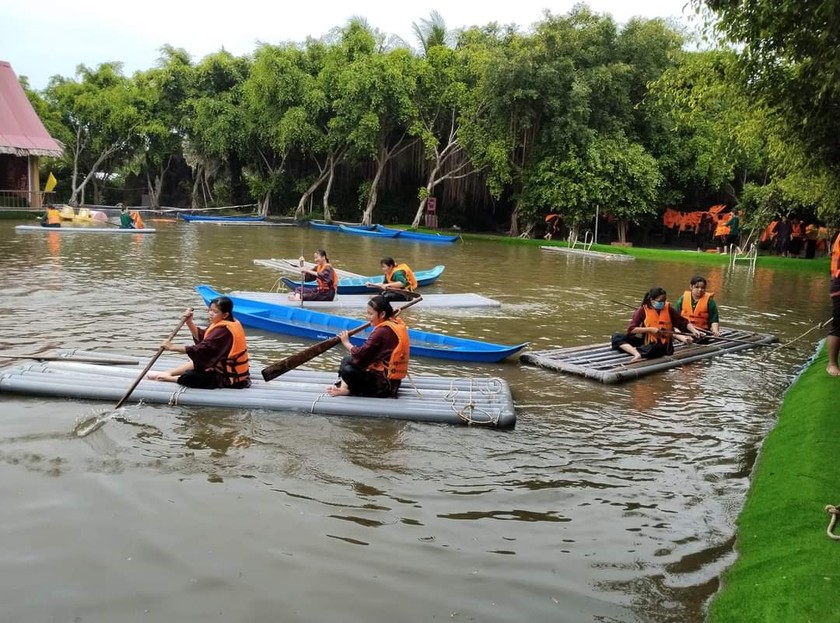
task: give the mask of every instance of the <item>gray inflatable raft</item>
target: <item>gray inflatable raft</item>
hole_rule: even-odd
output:
[[[256,291],[234,291],[230,294],[240,298],[278,305],[316,309],[336,309],[363,310],[376,292],[372,290],[370,295],[364,294],[355,295],[349,294],[338,294],[333,301],[290,301],[288,293],[283,293]],[[497,300],[491,299],[475,293],[462,293],[458,294],[425,294],[415,308],[434,309],[488,308],[501,308],[501,303]],[[395,309],[404,306],[408,301],[392,301],[392,305]]]
[[[509,386],[503,379],[493,377],[471,378],[431,376],[415,376],[405,379],[397,399],[350,397],[331,397],[324,390],[337,379],[336,373],[294,370],[268,383],[259,378],[258,365],[252,367],[252,386],[247,389],[221,389],[211,390],[184,388],[176,384],[144,379],[131,394],[129,401],[176,405],[241,408],[289,411],[325,415],[385,418],[455,424],[470,424],[509,429],[515,425],[516,417]],[[64,398],[102,400],[117,404],[149,361],[143,357],[137,365],[104,365],[76,362],[69,356],[59,361],[21,363],[0,369],[0,392]],[[158,360],[152,370],[165,370],[183,363],[182,359]],[[81,357],[97,356],[97,352],[73,352]]]

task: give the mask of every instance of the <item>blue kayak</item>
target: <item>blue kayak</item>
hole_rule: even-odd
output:
[[[340,224],[335,222],[331,223],[327,223],[323,221],[311,220],[309,222],[309,226],[314,229],[326,231],[339,231]],[[357,225],[347,226],[356,229],[360,229],[371,230],[377,227],[374,225],[363,225],[359,224]]]
[[[265,220],[266,216],[222,216],[200,215],[193,215],[179,214],[179,217],[185,221],[190,222],[260,222]]]
[[[364,276],[352,278],[340,278],[337,290],[337,294],[373,294],[375,291],[365,286],[365,282],[380,283],[384,283],[384,275],[380,274],[373,276]],[[445,265],[438,265],[431,269],[415,272],[415,276],[418,282],[418,287],[428,286],[436,281],[444,271]],[[293,290],[299,288],[301,283],[285,277],[280,278],[286,286]],[[306,282],[314,285],[315,281],[310,282]]]
[[[333,337],[341,331],[352,330],[364,324],[363,320],[332,315],[303,308],[277,305],[238,297],[230,296],[234,305],[233,315],[245,326],[257,329],[320,341]],[[410,355],[460,361],[493,363],[501,361],[523,350],[527,343],[511,346],[409,329]],[[200,285],[195,287],[207,306],[215,298],[223,294],[206,285]],[[350,337],[352,344],[362,345],[370,333],[369,329]]]
[[[386,232],[380,231],[377,229],[364,229],[360,227],[350,227],[343,225],[339,225],[339,229],[341,232],[350,234],[370,237],[385,238],[395,238],[400,234],[400,230],[390,230]]]
[[[460,235],[444,235],[432,233],[419,232],[406,230],[400,230],[388,228],[381,225],[376,225],[376,231],[386,233],[395,233],[395,237],[401,240],[407,240],[434,243],[451,243],[460,239]]]

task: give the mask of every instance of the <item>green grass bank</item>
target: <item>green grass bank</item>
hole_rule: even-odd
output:
[[[817,622],[840,621],[840,542],[829,539],[826,534],[829,518],[823,507],[840,503],[840,461],[836,461],[840,436],[840,379],[826,374],[827,354],[824,346],[786,393],[777,424],[766,439],[753,472],[752,483],[743,509],[738,519],[736,564],[723,575],[722,591],[711,601],[708,623],[795,622]]]
[[[704,266],[725,266],[729,264],[729,255],[723,254],[700,252],[690,250],[638,247],[620,247],[594,243],[590,250],[602,252],[629,255],[641,259],[688,263]],[[829,260],[828,256],[812,259],[788,258],[769,255],[759,255],[756,265],[757,267],[783,271],[829,275]],[[559,241],[548,241],[541,239],[526,239],[496,234],[483,234],[461,233],[462,238],[466,241],[473,240],[490,240],[504,243],[537,246],[550,246],[567,247],[568,243]],[[404,225],[395,227],[408,228]]]

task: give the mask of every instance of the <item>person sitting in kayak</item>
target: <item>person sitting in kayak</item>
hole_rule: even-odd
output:
[[[151,372],[147,375],[148,379],[172,382],[188,387],[205,389],[226,388],[240,389],[250,387],[249,359],[245,334],[241,324],[233,316],[233,302],[225,295],[212,300],[208,308],[210,326],[205,329],[198,328],[193,321],[193,310],[187,309],[183,314],[194,341],[194,345],[176,345],[167,340],[162,343],[162,348],[166,351],[185,353],[191,360],[178,367],[165,372]]]
[[[617,333],[612,336],[611,349],[624,351],[632,356],[629,364],[645,359],[650,359],[672,354],[674,327],[685,333],[690,333],[692,337],[686,336],[685,340],[689,343],[694,339],[703,335],[684,317],[666,301],[666,291],[660,287],[654,287],[646,293],[639,308],[635,311],[628,326],[626,333]]]
[[[352,346],[347,330],[341,332],[337,335],[350,354],[344,357],[339,368],[340,382],[326,389],[331,396],[344,396],[389,397],[396,398],[403,378],[407,375],[410,345],[407,328],[403,321],[395,316],[395,312],[390,303],[384,296],[378,295],[369,300],[366,311],[367,319],[374,328],[363,345],[356,347]]]
[[[61,227],[61,218],[59,210],[52,204],[48,204],[44,215],[41,221],[41,226],[46,227]]]
[[[315,265],[315,271],[303,270],[304,277],[303,281],[314,279],[316,280],[316,287],[308,287],[303,284],[294,294],[290,296],[290,300],[319,301],[331,301],[335,299],[337,284],[336,274],[333,268],[329,263],[327,252],[323,249],[318,249],[313,253],[313,257]],[[301,255],[301,266],[303,263],[303,258]]]
[[[384,279],[383,283],[377,283],[367,282],[366,286],[372,288],[378,288],[383,291],[382,295],[389,301],[404,301],[411,300],[412,297],[399,291],[413,292],[417,289],[418,285],[417,279],[409,266],[404,263],[397,265],[395,261],[392,257],[385,257],[380,260],[380,267],[384,274]]]
[[[134,224],[133,220],[127,210],[126,206],[122,203],[119,203],[115,206],[120,208],[120,229],[134,229]]]

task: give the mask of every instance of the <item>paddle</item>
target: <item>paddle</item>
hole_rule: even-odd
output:
[[[116,405],[113,410],[87,419],[81,423],[74,429],[77,436],[83,437],[100,428],[126,401],[164,351],[163,346],[160,346],[139,375]],[[177,325],[165,340],[170,342],[177,334],[181,328],[187,321],[187,317],[182,317]]]
[[[127,359],[105,359],[92,357],[76,356],[47,356],[32,354],[34,355],[10,355],[0,354],[0,359],[26,359],[40,361],[60,361],[77,362],[107,365],[136,365],[140,361]]]
[[[770,343],[756,342],[752,341],[713,335],[712,333],[704,329],[697,328],[704,335],[704,339],[715,340],[736,343],[744,344],[748,344],[754,346],[770,346]]]
[[[262,375],[265,381],[270,381],[279,376],[307,362],[337,345],[342,340],[337,336],[328,339],[318,343],[296,354],[269,365],[262,370]],[[412,300],[395,312],[395,316],[405,309],[423,300],[421,295],[417,294],[417,297]],[[354,335],[370,327],[372,323],[368,322],[348,332],[348,336]]]

